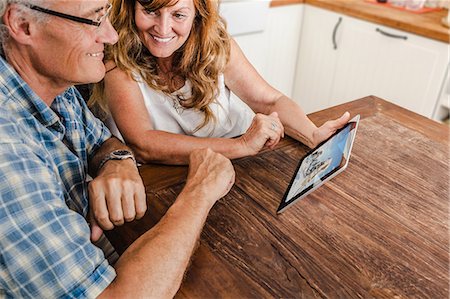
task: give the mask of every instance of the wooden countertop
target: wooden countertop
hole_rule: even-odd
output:
[[[304,3],[304,0],[272,0],[270,4],[271,7],[282,6],[286,5],[299,4]]]
[[[340,13],[353,17],[401,30],[429,38],[448,43],[450,42],[449,29],[442,25],[441,21],[447,14],[447,10],[417,14],[406,11],[391,8],[366,2],[363,0],[272,0],[271,7],[293,4],[304,3]]]
[[[309,149],[287,136],[274,150],[266,150],[255,156],[232,160],[236,173],[236,182],[229,194],[217,202],[210,212],[200,239],[199,245],[176,298],[448,298],[449,233],[448,211],[449,171],[448,158],[450,129],[446,126],[372,96],[311,114],[310,118],[318,125],[349,110],[352,115],[361,114],[361,119],[349,164],[346,170],[279,215],[275,212],[294,172],[298,162]],[[147,190],[148,211],[142,219],[117,228],[106,233],[120,254],[136,239],[154,226],[167,211],[184,185],[188,168],[178,166],[144,165],[139,169]]]

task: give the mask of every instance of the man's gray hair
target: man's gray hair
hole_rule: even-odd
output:
[[[31,4],[39,4],[45,1],[46,0],[0,0],[0,53],[3,55],[5,42],[8,38],[9,37],[8,30],[4,24],[3,23],[3,17],[5,13],[7,6],[13,3],[24,4],[25,6]],[[30,12],[35,16],[37,21],[41,21],[46,20],[47,16],[36,11],[37,12]]]

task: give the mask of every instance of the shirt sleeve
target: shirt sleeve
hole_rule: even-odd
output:
[[[89,161],[92,157],[105,141],[112,137],[112,135],[109,130],[106,126],[101,120],[96,117],[92,113],[76,88],[72,86],[68,92],[73,92],[74,96],[73,98],[77,99],[79,105],[78,106],[80,110],[76,115],[80,117],[79,122],[83,124],[86,136],[86,149]]]
[[[57,172],[38,153],[34,153],[26,144],[11,137],[5,138],[5,133],[14,134],[14,130],[5,132],[0,125],[0,159],[0,289],[7,297],[28,298],[92,298],[97,296],[116,278],[115,270],[107,262],[102,251],[91,243],[89,226],[82,216],[68,208],[65,202],[64,190],[57,179]]]

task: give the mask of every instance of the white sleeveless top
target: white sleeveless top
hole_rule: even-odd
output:
[[[250,125],[254,116],[254,112],[245,103],[235,96],[232,96],[228,88],[226,88],[223,75],[219,75],[219,95],[215,101],[209,105],[215,117],[215,121],[211,121],[205,126],[195,132],[194,131],[204,121],[204,113],[191,109],[186,109],[180,105],[176,95],[186,98],[190,97],[191,93],[191,85],[190,81],[186,81],[183,87],[170,95],[152,89],[142,80],[137,80],[141,92],[154,129],[173,133],[189,135],[199,137],[221,137],[228,138],[238,136],[246,132]],[[106,122],[112,133],[121,140],[123,139],[114,122],[111,117]]]

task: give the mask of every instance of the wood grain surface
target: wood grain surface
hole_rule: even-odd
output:
[[[276,210],[300,159],[309,149],[288,137],[273,151],[266,150],[258,155],[232,161],[236,171],[236,182],[229,194],[218,202],[210,212],[197,249],[183,283],[176,297],[181,298],[449,298],[449,128],[375,97],[369,97],[315,113],[309,116],[318,125],[331,118],[335,118],[347,110],[362,117],[348,168],[330,181],[278,216]],[[140,168],[147,189],[149,209],[144,219],[117,228],[108,235],[119,253],[126,249],[133,241],[157,222],[171,205],[182,188],[187,168],[147,165]]]
[[[271,0],[270,7],[274,7],[287,5],[300,4],[304,3],[304,0]]]

